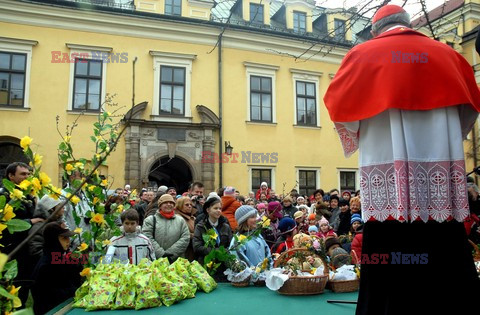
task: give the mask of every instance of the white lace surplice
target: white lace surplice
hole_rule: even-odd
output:
[[[470,130],[478,115],[470,106],[452,106],[428,111],[410,111],[395,109],[390,109],[373,117],[360,121],[335,124],[347,158],[359,148],[360,184],[362,207],[362,216],[365,221],[371,220],[384,221],[388,218],[401,221],[430,220],[441,222],[451,219],[463,221],[469,214],[466,184],[463,144],[462,140]]]

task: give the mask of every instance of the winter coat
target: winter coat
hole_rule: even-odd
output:
[[[324,239],[328,238],[329,237],[337,237],[337,234],[333,231],[335,230],[331,229],[329,230],[325,233],[324,233],[320,231],[317,234],[318,237]]]
[[[263,229],[261,233],[262,236],[270,248],[272,248],[276,243],[279,236],[280,232],[278,228],[278,220],[275,222],[271,221],[270,225],[267,229]]]
[[[256,199],[257,201],[260,200],[260,197],[262,193],[265,193],[266,195],[267,201],[270,197],[270,193],[271,189],[269,188],[268,188],[265,190],[258,189],[256,193]]]
[[[351,244],[351,251],[352,263],[355,264],[360,263],[361,259],[362,250],[363,234],[362,232],[357,232]]]
[[[236,255],[238,259],[246,263],[248,267],[256,266],[260,263],[266,258],[270,258],[271,256],[270,248],[269,247],[261,235],[255,236],[243,245],[238,248],[234,249],[236,243],[234,237],[231,242],[230,247],[232,254]]]
[[[294,247],[294,245],[293,236],[287,236],[289,237],[282,236],[278,239],[277,244],[276,244],[273,246],[272,251],[278,254],[282,254],[281,253]]]
[[[208,219],[208,217],[199,222],[195,227],[194,236],[192,241],[195,258],[199,263],[203,265],[204,257],[208,255],[211,252],[212,248],[206,247],[203,238],[203,234],[207,233],[207,229],[208,230],[213,228]],[[232,230],[226,218],[222,216],[218,219],[218,224],[216,228],[217,235],[219,236],[219,242],[220,243],[216,244],[216,248],[223,246],[227,250],[229,246],[232,238]]]
[[[340,235],[347,235],[350,230],[351,224],[350,222],[351,218],[351,214],[350,210],[345,211],[347,212],[340,212],[339,217],[339,225],[337,230],[337,234]]]
[[[331,210],[332,215],[331,216],[329,219],[329,223],[332,227],[335,232],[337,231],[340,223],[340,218],[339,216],[341,211],[338,207],[336,208]]]
[[[155,258],[167,257],[172,261],[179,257],[183,257],[188,245],[190,241],[190,233],[187,225],[184,219],[180,215],[175,215],[170,219],[166,219],[157,212],[156,214],[149,216],[145,218],[143,228],[142,228],[144,235],[150,239],[153,245],[155,252]]]
[[[222,215],[227,219],[228,219],[230,226],[233,231],[235,231],[237,227],[237,223],[235,219],[235,213],[237,209],[241,206],[241,203],[233,196],[223,196],[221,197],[222,207]]]
[[[141,233],[141,229],[138,225],[136,231],[132,233],[126,233],[121,226],[122,236],[115,236],[110,239],[110,244],[107,250],[107,253],[104,262],[109,263],[115,260],[119,260],[124,263],[126,262],[137,265],[138,265],[142,258],[147,258],[152,261],[156,260],[153,246],[149,238]]]
[[[283,207],[282,212],[284,217],[287,216],[288,216],[293,219],[294,217],[295,212],[299,211],[298,210],[292,203],[289,207]]]

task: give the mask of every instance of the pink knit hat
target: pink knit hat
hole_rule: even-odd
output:
[[[235,194],[235,188],[231,186],[227,186],[229,187],[226,187],[223,193],[224,196],[234,196]]]
[[[323,218],[322,216],[322,218],[319,222],[319,226],[322,226],[324,224],[329,225],[328,219],[327,221],[324,216]]]

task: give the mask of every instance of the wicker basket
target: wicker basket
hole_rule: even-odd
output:
[[[354,292],[358,290],[359,288],[359,283],[360,283],[359,279],[354,279],[356,280],[349,280],[333,281],[329,281],[328,283],[328,287],[331,291],[339,293],[344,292]]]
[[[250,276],[248,277],[244,280],[240,282],[231,282],[231,285],[237,287],[245,287],[249,286],[251,277]]]
[[[278,291],[280,294],[287,295],[310,295],[319,294],[323,293],[328,279],[328,266],[326,262],[322,260],[324,265],[324,275],[318,276],[290,276],[289,278]],[[287,251],[283,252],[280,256],[275,262],[274,266],[277,267],[281,266],[294,254],[300,252],[310,253],[309,249],[301,248],[294,248]]]
[[[472,246],[475,252],[474,256],[473,254],[474,261],[480,261],[480,251],[479,247],[473,242],[474,241],[468,240],[469,242]]]

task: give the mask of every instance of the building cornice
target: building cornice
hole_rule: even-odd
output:
[[[4,37],[0,37],[0,43],[16,44],[23,45],[36,46],[38,43],[38,41],[32,40],[21,39]]]
[[[77,50],[95,51],[110,52],[114,49],[111,47],[95,46],[89,45],[75,44],[69,43],[64,44],[70,49]]]
[[[191,60],[195,60],[197,56],[198,55],[193,54],[175,53],[171,52],[167,52],[150,50],[150,55],[156,57],[171,58],[180,59]]]
[[[78,31],[153,39],[211,46],[215,46],[222,31],[223,24],[206,21],[184,19],[180,21],[170,20],[166,17],[137,15],[125,12],[109,12],[78,8],[62,7],[57,5],[7,0],[0,0],[0,22],[29,25]],[[314,39],[300,38],[296,39],[286,34],[275,34],[258,32],[232,25],[223,34],[223,47],[273,54],[279,53],[290,56],[298,56],[311,49]],[[320,61],[339,64],[350,47],[337,46],[333,49],[329,50],[328,55],[305,54],[304,58],[314,61]],[[319,42],[315,44],[319,47],[336,45]]]

